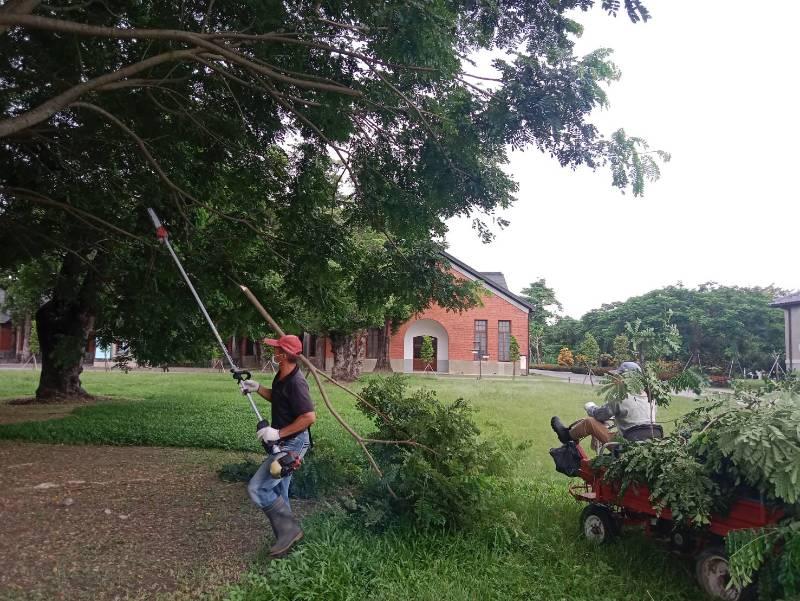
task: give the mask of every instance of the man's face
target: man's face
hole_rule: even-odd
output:
[[[287,356],[284,350],[278,347],[275,347],[274,355],[274,359],[277,363],[282,364],[286,361]]]

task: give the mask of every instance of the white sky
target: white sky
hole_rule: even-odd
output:
[[[466,220],[451,220],[448,251],[479,271],[503,271],[514,292],[543,276],[564,306],[564,313],[576,317],[604,303],[624,299],[679,281],[690,287],[709,280],[732,285],[776,285],[789,289],[800,288],[800,206],[796,180],[800,165],[797,100],[800,2],[784,0],[765,5],[746,0],[646,0],[653,18],[647,23],[632,24],[624,13],[612,18],[599,11],[575,15],[586,27],[577,49],[582,54],[600,47],[611,47],[623,77],[609,88],[610,108],[594,114],[594,120],[605,135],[623,126],[628,134],[645,137],[652,147],[672,152],[672,160],[663,167],[661,180],[649,184],[642,199],[613,189],[609,171],[569,170],[534,149],[512,154],[509,171],[520,184],[518,201],[502,215],[512,222],[490,245],[483,245]]]

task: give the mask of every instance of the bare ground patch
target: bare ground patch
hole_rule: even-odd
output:
[[[74,409],[98,403],[105,403],[120,400],[113,397],[98,396],[81,399],[72,398],[68,401],[50,402],[44,403],[36,401],[35,397],[25,397],[0,400],[0,424],[6,424],[48,420],[61,418],[70,414]]]
[[[218,451],[143,447],[62,446],[0,441],[0,598],[77,600],[147,599],[178,590],[193,599],[223,583],[235,581],[272,535],[264,515],[251,505],[243,483],[223,483],[215,473],[222,463],[240,461],[243,454]],[[310,511],[310,502],[292,501],[296,511],[301,515]]]

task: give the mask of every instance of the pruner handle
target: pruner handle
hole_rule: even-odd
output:
[[[239,370],[231,369],[232,376],[237,382],[241,382],[247,380],[251,380],[252,376],[250,372],[246,370]]]

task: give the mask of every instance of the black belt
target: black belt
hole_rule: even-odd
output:
[[[291,441],[304,432],[308,431],[309,437],[309,450],[313,445],[313,440],[311,436],[311,431],[310,426],[309,428],[299,431],[288,437],[282,438],[277,441],[277,443],[279,446]]]

